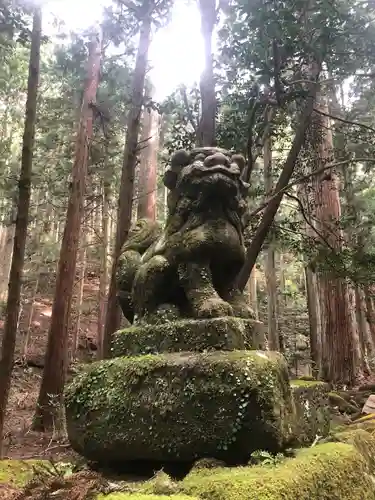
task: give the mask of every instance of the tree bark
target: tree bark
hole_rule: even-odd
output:
[[[365,289],[365,294],[366,314],[367,320],[369,325],[372,342],[375,347],[375,310],[372,296],[371,291],[369,286],[368,285]]]
[[[141,113],[142,109],[149,47],[151,38],[151,15],[149,15],[143,20],[140,32],[138,50],[132,84],[132,106],[127,119],[127,129],[124,155],[118,204],[118,213],[115,246],[112,265],[111,276],[108,298],[104,337],[103,344],[103,354],[104,358],[110,357],[110,354],[113,334],[119,326],[121,318],[121,311],[117,299],[116,292],[116,274],[117,262],[123,245],[127,238],[131,223],[133,200],[135,168],[138,150],[138,138],[139,134]]]
[[[369,376],[371,372],[368,360],[368,356],[372,353],[372,349],[371,344],[369,340],[368,326],[366,318],[363,292],[357,285],[355,288],[355,313],[358,330],[358,335],[360,358],[361,367],[365,375]]]
[[[310,88],[303,111],[302,110],[300,121],[296,129],[295,137],[274,191],[278,195],[273,197],[265,208],[261,221],[255,233],[251,243],[247,251],[244,265],[239,274],[236,280],[236,285],[239,290],[243,291],[249,278],[250,274],[265,240],[271,227],[283,197],[284,192],[282,191],[288,184],[293,173],[296,162],[301,149],[305,142],[305,137],[307,129],[310,123],[318,87],[317,81],[320,73],[321,65],[316,63],[312,71]]]
[[[90,44],[86,76],[76,143],[75,153],[66,220],[60,252],[53,306],[45,359],[45,365],[33,425],[34,430],[43,431],[54,428],[59,432],[64,432],[62,395],[64,387],[67,361],[68,328],[69,324],[79,242],[80,228],[84,212],[85,187],[90,143],[93,130],[93,110],[92,105],[96,100],[96,94],[99,80],[101,49],[101,34],[95,34]]]
[[[215,138],[217,101],[216,101],[214,73],[213,68],[212,38],[217,16],[216,7],[216,0],[198,0],[201,19],[201,31],[204,43],[204,55],[205,65],[200,80],[201,108],[201,117],[198,129],[198,133],[197,142],[199,146],[212,146],[216,145]]]
[[[38,275],[37,279],[36,279],[32,297],[30,301],[29,300],[30,305],[28,313],[27,322],[26,320],[27,327],[25,335],[23,340],[22,353],[23,356],[26,357],[28,353],[28,349],[30,338],[32,324],[35,306],[36,297],[38,289],[40,275]]]
[[[346,282],[331,271],[318,271],[320,295],[324,321],[323,326],[323,350],[322,369],[324,379],[332,383],[347,384],[352,384],[356,376],[354,334],[349,299],[349,290]],[[324,239],[334,250],[340,251],[342,247],[343,234],[338,225],[341,215],[341,207],[339,193],[339,183],[337,173],[332,169],[329,174],[323,173],[314,177],[313,181],[314,191],[314,201],[316,208],[316,215],[319,222],[317,228]],[[311,136],[314,159],[319,164],[314,166],[314,170],[323,164],[332,162],[333,156],[333,147],[332,134],[328,118],[315,114]],[[323,111],[328,111],[325,102],[320,99],[315,106]]]
[[[273,241],[270,241],[269,246],[266,250],[265,263],[265,272],[267,288],[268,329],[268,334],[269,348],[272,350],[279,351],[280,347],[278,329],[277,306],[277,285],[275,265],[275,254]],[[272,172],[272,142],[271,137],[268,137],[264,144],[264,181],[266,198],[271,195],[273,187]]]
[[[1,248],[0,250],[2,258],[2,262],[0,268],[0,302],[4,302],[7,298],[9,278],[12,259],[14,242],[15,230],[15,225],[12,223],[10,223],[1,227]]]
[[[87,258],[87,247],[86,249],[87,241],[86,232],[84,226],[81,227],[80,247],[78,253],[78,267],[79,271],[78,276],[78,283],[76,283],[76,287],[78,284],[78,291],[76,305],[76,312],[77,316],[73,331],[73,332],[71,357],[73,361],[76,357],[79,345],[80,332],[81,326],[82,312],[84,289],[85,277]]]
[[[103,355],[103,334],[106,306],[106,299],[108,276],[108,261],[110,236],[109,213],[109,208],[111,192],[110,182],[105,178],[103,183],[102,204],[102,231],[101,254],[101,267],[99,287],[99,300],[98,323],[97,337],[98,355],[97,353],[98,359],[102,359]]]
[[[321,375],[322,351],[322,331],[321,316],[319,296],[318,284],[316,275],[309,266],[305,266],[305,270],[306,292],[307,304],[309,319],[310,349],[312,364],[312,373],[315,379],[319,379]]]
[[[147,218],[152,220],[156,219],[157,162],[159,137],[159,124],[160,120],[159,115],[154,109],[149,111],[145,109],[143,113],[143,124],[141,138],[141,147],[139,171],[138,195],[137,218]]]
[[[40,64],[40,52],[42,24],[41,9],[35,8],[33,16],[33,23],[31,41],[26,108],[20,177],[19,182],[19,193],[17,215],[13,248],[12,262],[10,272],[9,289],[5,317],[4,331],[0,364],[0,457],[2,455],[4,423],[9,394],[14,357],[20,307],[21,284],[23,272],[31,191],[31,183],[36,114]]]
[[[256,321],[257,320],[259,320],[259,310],[258,306],[257,287],[257,283],[256,268],[253,268],[248,283],[249,294],[250,304],[254,312]]]

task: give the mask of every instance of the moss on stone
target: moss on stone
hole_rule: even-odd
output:
[[[355,421],[345,426],[341,426],[341,429],[337,428],[336,431],[337,432],[341,431],[344,432],[347,430],[352,430],[361,429],[366,431],[370,433],[371,434],[375,434],[375,423],[374,419],[369,421],[357,422]]]
[[[328,435],[330,427],[330,411],[328,397],[329,388],[328,384],[318,381],[291,380],[291,384],[296,410],[295,437],[298,443],[302,445],[312,443],[317,435],[323,437]]]
[[[230,352],[190,353],[173,353],[120,358],[94,363],[76,377],[66,391],[66,408],[68,435],[73,448],[88,459],[99,461],[133,460],[190,461],[200,458],[209,457],[230,461],[246,460],[253,451],[261,448],[276,452],[290,441],[294,414],[286,363],[283,357],[277,353],[256,351],[234,351]]]
[[[38,460],[0,460],[0,483],[5,483],[16,486],[21,487],[25,485],[32,477],[34,473],[35,468],[41,465],[48,463],[44,461]]]
[[[315,380],[295,379],[291,379],[290,383],[292,387],[299,387],[306,388],[317,387],[315,386],[321,387],[322,384],[328,386],[329,385],[321,381]]]
[[[203,500],[340,500],[373,500],[375,492],[375,486],[369,472],[369,467],[364,457],[351,445],[340,443],[328,443],[299,451],[296,458],[289,459],[275,466],[239,467],[235,469],[221,469],[197,471],[190,473],[182,483],[182,491],[188,494],[195,495]]]
[[[348,401],[346,400],[340,395],[332,391],[331,390],[328,394],[329,402],[332,407],[336,407],[343,412],[351,414],[357,414],[360,410],[361,409],[353,405]]]
[[[348,429],[348,430],[341,432],[336,433],[329,437],[329,441],[335,442],[339,442],[353,445],[360,452],[362,456],[364,456],[368,463],[372,472],[375,472],[375,436],[366,431],[362,429]]]
[[[260,322],[233,317],[198,320],[189,319],[173,321],[165,321],[159,324],[147,324],[126,328],[115,333],[112,351],[113,357],[171,352],[181,352],[191,350],[201,352],[207,350],[233,350],[261,348],[264,344],[264,337],[263,326]]]

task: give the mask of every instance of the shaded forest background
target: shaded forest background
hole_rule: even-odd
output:
[[[166,219],[166,192],[161,180],[171,153],[177,149],[216,144],[246,155],[245,179],[251,184],[247,222],[247,261],[238,278],[238,287],[244,288],[258,319],[267,326],[269,348],[283,352],[294,375],[312,375],[339,385],[353,385],[373,375],[375,344],[374,162],[375,102],[375,4],[370,1],[326,0],[226,0],[198,0],[206,66],[200,80],[190,87],[181,85],[161,103],[154,100],[155,90],[149,75],[148,54],[153,33],[168,24],[173,7],[172,0],[117,0],[104,10],[101,24],[76,34],[62,26],[57,37],[44,36],[41,7],[21,1],[3,1],[0,8],[0,283],[2,350],[0,365],[0,434],[4,452],[13,456],[36,455],[52,444],[50,436],[59,441],[64,434],[62,392],[77,362],[109,357],[112,332],[126,323],[119,313],[115,292],[115,267],[131,223],[138,218]]]

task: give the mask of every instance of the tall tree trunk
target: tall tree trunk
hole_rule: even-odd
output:
[[[366,286],[365,290],[365,292],[366,315],[369,326],[372,342],[375,347],[375,310],[372,295],[369,286]]]
[[[101,253],[101,266],[99,288],[99,301],[98,324],[97,339],[98,355],[98,359],[102,359],[103,355],[103,334],[106,305],[106,299],[108,276],[108,261],[110,236],[109,217],[109,208],[111,191],[110,182],[105,178],[103,183],[102,204],[102,230]]]
[[[118,213],[115,246],[112,265],[111,276],[108,298],[103,346],[103,356],[107,359],[110,355],[113,334],[119,326],[121,318],[121,311],[117,300],[116,281],[116,274],[117,262],[123,245],[127,238],[131,223],[133,199],[135,167],[136,163],[138,148],[138,140],[140,125],[141,112],[142,110],[148,54],[151,37],[151,19],[148,15],[143,21],[141,26],[138,49],[132,84],[132,106],[127,119],[127,129],[124,155],[118,204]]]
[[[275,254],[273,241],[270,241],[269,246],[266,250],[265,261],[265,272],[267,288],[268,322],[268,335],[269,347],[271,350],[280,351],[279,335],[278,330],[277,305],[277,285],[275,263]],[[268,137],[264,144],[264,181],[266,198],[269,197],[272,192],[273,187],[272,172],[272,146],[271,137]]]
[[[216,0],[198,0],[201,19],[201,28],[204,44],[204,55],[205,65],[200,80],[201,108],[201,119],[199,124],[197,141],[199,146],[212,146],[216,145],[215,138],[216,107],[217,108],[215,89],[215,83],[213,67],[212,39],[217,17],[216,4]]]
[[[40,273],[36,279],[34,287],[32,296],[29,302],[30,305],[26,322],[27,325],[22,347],[22,354],[25,358],[28,353],[28,349],[30,338],[32,323],[34,314],[36,297],[39,285]],[[43,260],[42,263],[43,266]]]
[[[83,300],[84,292],[85,276],[87,260],[87,240],[86,231],[84,226],[81,227],[80,247],[78,253],[78,283],[76,283],[77,289],[78,287],[76,306],[76,311],[77,317],[74,326],[72,338],[72,346],[71,357],[73,361],[76,357],[78,351],[82,316]]]
[[[279,302],[279,308],[280,306],[281,301],[283,305],[285,307],[289,306],[288,305],[288,302],[286,292],[286,287],[285,268],[284,257],[282,253],[280,251],[279,259],[280,279],[280,288],[281,296]]]
[[[15,226],[13,222],[10,223],[1,227],[1,244],[0,253],[2,257],[2,261],[0,265],[0,302],[4,302],[7,298],[9,278],[13,251],[15,231]]]
[[[257,287],[257,281],[256,268],[253,268],[248,283],[248,289],[249,293],[250,305],[254,312],[256,321],[257,320],[259,320],[259,310],[258,306]]]
[[[157,163],[159,136],[159,128],[160,118],[158,113],[154,110],[149,111],[145,109],[143,113],[143,124],[141,138],[141,147],[139,171],[138,195],[137,218],[147,218],[153,220],[156,218],[157,180]]]
[[[93,110],[92,105],[96,100],[96,94],[99,80],[101,48],[101,34],[95,34],[90,44],[89,53],[80,120],[78,130],[66,220],[61,247],[51,319],[43,374],[33,426],[35,430],[43,431],[54,428],[59,432],[64,432],[62,395],[64,387],[67,359],[68,329],[75,276],[77,255],[81,223],[84,211],[85,188],[89,150],[93,129]]]
[[[257,258],[274,220],[284,194],[283,190],[287,187],[294,170],[295,165],[302,147],[304,146],[306,132],[310,123],[316,96],[318,84],[317,83],[321,68],[320,64],[316,63],[312,69],[311,80],[309,91],[304,108],[301,114],[299,122],[296,127],[296,131],[294,139],[283,168],[274,191],[275,195],[269,202],[265,209],[260,223],[254,235],[251,243],[246,253],[245,263],[236,280],[236,285],[238,289],[242,291],[245,287]]]
[[[369,341],[370,337],[368,331],[368,326],[366,318],[363,291],[359,287],[355,287],[355,313],[358,330],[358,337],[360,358],[359,361],[364,374],[368,376],[371,372],[368,360],[368,356],[372,351],[372,347]]]
[[[10,272],[9,288],[5,319],[4,331],[0,364],[0,455],[2,456],[4,421],[8,401],[18,325],[20,306],[21,285],[23,272],[31,191],[31,183],[37,100],[39,77],[41,35],[42,27],[41,8],[35,8],[33,16],[33,24],[31,40],[25,122],[23,140],[21,169],[19,181],[19,193],[17,215],[14,240],[12,262]]]
[[[322,331],[321,316],[318,284],[316,275],[308,265],[305,268],[306,294],[309,319],[310,349],[312,364],[312,374],[317,379],[321,377],[322,349]]]
[[[356,376],[354,335],[349,298],[349,290],[345,281],[330,271],[321,270],[318,274],[321,299],[321,305],[323,312],[323,352],[322,369],[325,380],[333,383],[352,384]],[[337,173],[332,169],[329,174],[323,173],[314,177],[313,184],[317,219],[319,232],[332,249],[339,252],[342,247],[343,234],[338,225],[341,215],[341,207],[339,193],[339,183]],[[318,165],[314,165],[314,170],[333,161],[333,143],[329,120],[321,115],[315,114],[311,133],[314,158]],[[320,99],[315,106],[326,113],[327,107],[324,100]]]

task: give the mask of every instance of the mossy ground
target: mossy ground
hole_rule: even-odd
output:
[[[200,498],[210,500],[354,500],[373,500],[375,492],[375,486],[369,473],[370,469],[368,462],[353,446],[341,443],[328,443],[299,451],[296,458],[288,459],[276,466],[239,467],[235,469],[216,469],[212,471],[199,471],[189,474],[182,483],[182,491]]]
[[[133,326],[119,331],[115,333],[112,351],[112,357],[170,352],[220,350],[260,349],[264,344],[264,333],[262,324],[254,320],[250,320],[233,317],[224,317],[212,319],[198,320],[189,319],[173,321],[166,321],[160,324]]]
[[[35,468],[49,462],[34,460],[0,460],[0,484],[3,483],[21,487],[25,485],[29,479],[33,476]]]
[[[69,438],[74,449],[88,458],[99,462],[135,460],[192,461],[197,458],[212,457],[225,460],[229,462],[246,460],[253,451],[260,448],[276,451],[283,447],[290,439],[293,426],[293,406],[285,359],[277,353],[254,351],[234,351],[230,352],[190,353],[175,353],[118,358],[93,364],[86,370],[78,375],[66,392],[66,409]]]
[[[98,500],[200,500],[196,497],[188,496],[183,494],[164,496],[166,495],[158,495],[138,493],[113,493],[109,495],[99,495]]]
[[[375,496],[375,486],[373,478],[375,471],[375,437],[362,429],[346,431],[330,437],[331,441],[297,451],[296,456],[256,466],[226,467],[215,461],[215,467],[194,467],[184,479],[179,481],[173,480],[161,470],[150,480],[127,483],[121,482],[121,487],[125,487],[127,491],[110,493],[94,493],[102,490],[101,485],[106,489],[115,482],[112,478],[108,482],[97,473],[81,471],[56,482],[52,476],[39,487],[35,483],[35,492],[40,496],[30,495],[32,499],[41,498],[41,491],[48,498],[64,486],[64,499],[97,500],[262,500],[373,500]],[[33,466],[38,466],[40,462],[18,462],[3,461],[3,476],[7,481],[12,480],[18,486],[22,486],[31,478]],[[2,493],[0,481],[0,495]]]

